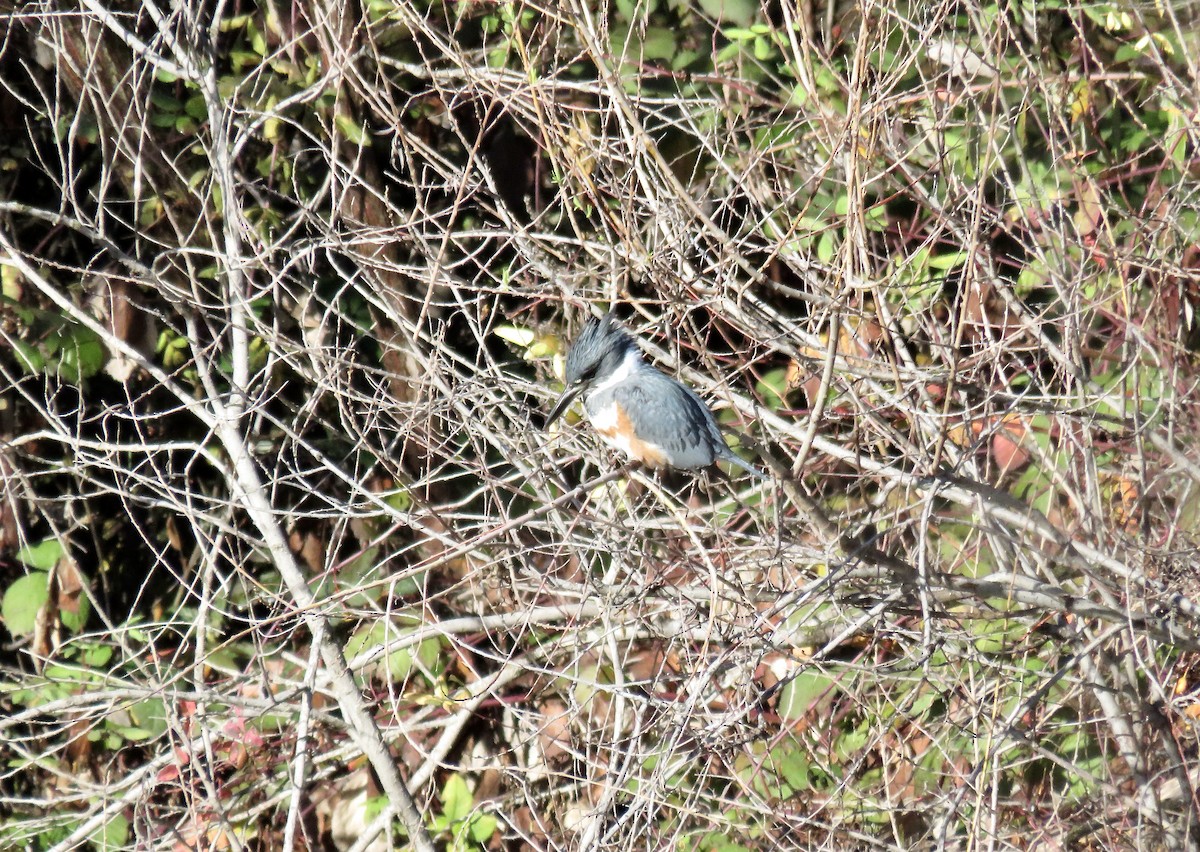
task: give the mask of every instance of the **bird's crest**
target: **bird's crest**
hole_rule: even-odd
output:
[[[568,383],[586,378],[590,372],[593,376],[601,365],[607,362],[610,367],[615,367],[630,349],[636,348],[636,343],[611,311],[600,318],[590,317],[568,352],[565,372]]]

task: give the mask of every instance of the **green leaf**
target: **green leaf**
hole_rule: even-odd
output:
[[[380,496],[382,501],[397,512],[408,512],[412,507],[414,502],[411,492],[406,488],[402,487],[398,487]]]
[[[369,675],[394,683],[404,683],[414,674],[414,669],[419,673],[429,672],[435,674],[439,671],[443,648],[441,639],[433,636],[424,639],[414,647],[410,645],[391,652],[384,659],[376,659],[368,670]],[[352,658],[372,648],[411,634],[421,623],[418,616],[398,614],[393,616],[391,624],[383,620],[377,620],[358,629],[345,644],[344,653],[348,658]]]
[[[646,59],[663,60],[670,60],[675,56],[677,49],[678,33],[674,30],[661,27],[647,27],[641,50],[642,57]]]
[[[845,762],[859,755],[871,738],[872,735],[869,722],[864,722],[855,730],[845,733],[836,739],[835,752],[841,762]]]
[[[699,0],[699,4],[704,13],[718,21],[729,22],[742,26],[748,26],[753,22],[758,9],[758,3],[754,0]]]
[[[928,264],[932,268],[940,270],[948,270],[955,269],[964,265],[969,258],[969,253],[965,252],[951,252],[949,253],[931,256],[928,260]]]
[[[91,612],[91,604],[86,595],[80,595],[71,601],[60,601],[59,617],[64,627],[73,633],[79,633],[87,623]],[[80,580],[85,580],[81,573]]]
[[[48,571],[35,571],[16,580],[8,587],[0,604],[0,615],[10,633],[15,637],[22,637],[32,634],[35,626],[37,612],[47,602],[49,595]]]
[[[62,380],[71,384],[77,384],[97,374],[103,367],[105,360],[105,350],[99,336],[86,327],[79,325],[68,325],[56,334],[48,335],[45,344],[49,356],[47,366],[52,369]]]
[[[19,364],[29,374],[41,374],[45,369],[46,363],[45,359],[38,349],[21,341],[13,341],[12,345]]]
[[[815,708],[816,704],[825,698],[827,694],[836,684],[833,678],[819,671],[810,669],[799,674],[781,688],[777,708],[780,717],[786,719],[797,719],[802,718]]]
[[[156,196],[149,196],[141,205],[139,211],[139,222],[142,226],[147,228],[151,226],[160,219],[164,212],[164,206],[160,197]]]
[[[756,59],[760,61],[766,61],[776,54],[774,46],[769,39],[760,36],[755,38],[753,45],[753,52]]]
[[[473,798],[465,782],[460,775],[452,775],[447,780],[441,793],[441,798],[443,815],[449,820],[451,824],[464,820],[470,813],[474,803]]]
[[[220,32],[232,32],[243,28],[252,23],[252,16],[249,14],[243,14],[224,18],[220,21],[219,28]]]
[[[251,51],[240,49],[231,49],[229,52],[230,64],[233,69],[240,72],[248,68],[253,68],[260,64],[261,60],[260,55]]]
[[[208,116],[207,105],[202,95],[198,94],[188,99],[184,107],[185,112],[192,118],[198,121],[204,121]]]
[[[496,335],[516,348],[524,350],[523,357],[527,361],[558,354],[563,348],[561,339],[556,335],[552,334],[540,335],[533,330],[511,325],[503,325],[493,329]]]
[[[21,547],[15,554],[16,559],[28,567],[46,571],[53,569],[64,555],[64,549],[62,544],[57,538],[49,538],[37,543]]]
[[[381,599],[388,589],[380,585],[372,585],[371,581],[379,572],[378,561],[379,547],[371,547],[364,550],[342,567],[337,573],[336,586],[340,593],[349,592],[344,601],[346,607],[351,609],[368,608]]]
[[[23,276],[15,266],[0,266],[0,303],[20,311],[21,307],[20,300],[23,290],[22,284]],[[21,312],[21,321],[27,325],[32,322],[33,313],[26,310]]]
[[[368,822],[372,821],[380,816],[391,802],[385,793],[380,795],[368,798],[365,805],[364,812],[364,816]]]
[[[501,325],[494,328],[494,334],[517,348],[526,349],[533,344],[537,337],[536,332],[531,329],[512,325]]]
[[[88,836],[88,841],[95,849],[104,851],[125,849],[129,848],[129,823],[127,818],[122,814],[118,812],[115,816]]]
[[[118,731],[129,741],[143,741],[158,737],[166,731],[168,726],[166,709],[162,699],[148,699],[136,703],[127,709],[131,725],[117,726]]]
[[[357,123],[347,115],[340,114],[335,117],[335,125],[339,132],[351,142],[357,145],[364,145],[368,144],[369,140],[368,136],[363,126]]]
[[[722,30],[722,34],[728,39],[732,41],[747,42],[755,38],[755,34],[753,30],[746,28],[731,27]]]
[[[751,847],[740,845],[730,838],[717,832],[711,832],[700,839],[694,848],[696,852],[749,852],[753,849],[757,849],[757,846]]]
[[[90,668],[96,669],[105,667],[112,658],[114,652],[112,647],[107,645],[87,645],[82,651],[79,658],[81,664]]]
[[[811,785],[809,772],[810,766],[809,760],[800,743],[792,743],[793,749],[782,755],[778,763],[780,772],[788,785],[798,792],[809,789]]]
[[[163,92],[159,91],[151,93],[150,99],[152,104],[160,110],[167,112],[176,113],[181,110],[183,105],[178,99]]]
[[[819,260],[823,263],[828,263],[832,261],[836,253],[836,244],[835,239],[832,233],[826,232],[818,239],[817,246],[817,255]]]
[[[486,844],[491,838],[495,832],[498,826],[498,820],[494,815],[480,813],[475,815],[470,822],[469,832],[471,837],[477,844],[482,845]]]
[[[779,368],[766,373],[756,385],[756,389],[762,399],[765,406],[775,412],[784,406],[787,381],[787,368]]]

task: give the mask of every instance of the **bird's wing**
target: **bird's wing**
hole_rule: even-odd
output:
[[[706,467],[728,450],[718,429],[702,400],[687,387],[651,368],[639,372],[629,380],[614,387],[613,395],[631,421],[640,439],[664,448],[672,466],[682,468]]]
[[[729,446],[715,419],[705,404],[696,393],[686,386],[680,385],[685,392],[691,396],[696,405],[703,407],[704,412],[708,414],[706,420],[712,443],[713,452],[716,457],[730,462],[757,477],[765,479],[767,475],[737,455]]]

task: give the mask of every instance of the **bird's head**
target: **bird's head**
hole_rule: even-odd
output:
[[[566,359],[565,372],[566,387],[547,417],[546,427],[550,426],[567,408],[575,398],[609,378],[625,364],[631,352],[637,358],[639,353],[635,342],[610,312],[601,318],[590,318],[571,346]]]

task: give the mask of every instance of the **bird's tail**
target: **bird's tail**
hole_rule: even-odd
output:
[[[721,458],[749,473],[757,478],[764,480],[770,478],[762,471],[743,459],[731,450],[726,451],[728,452],[722,454]]]

